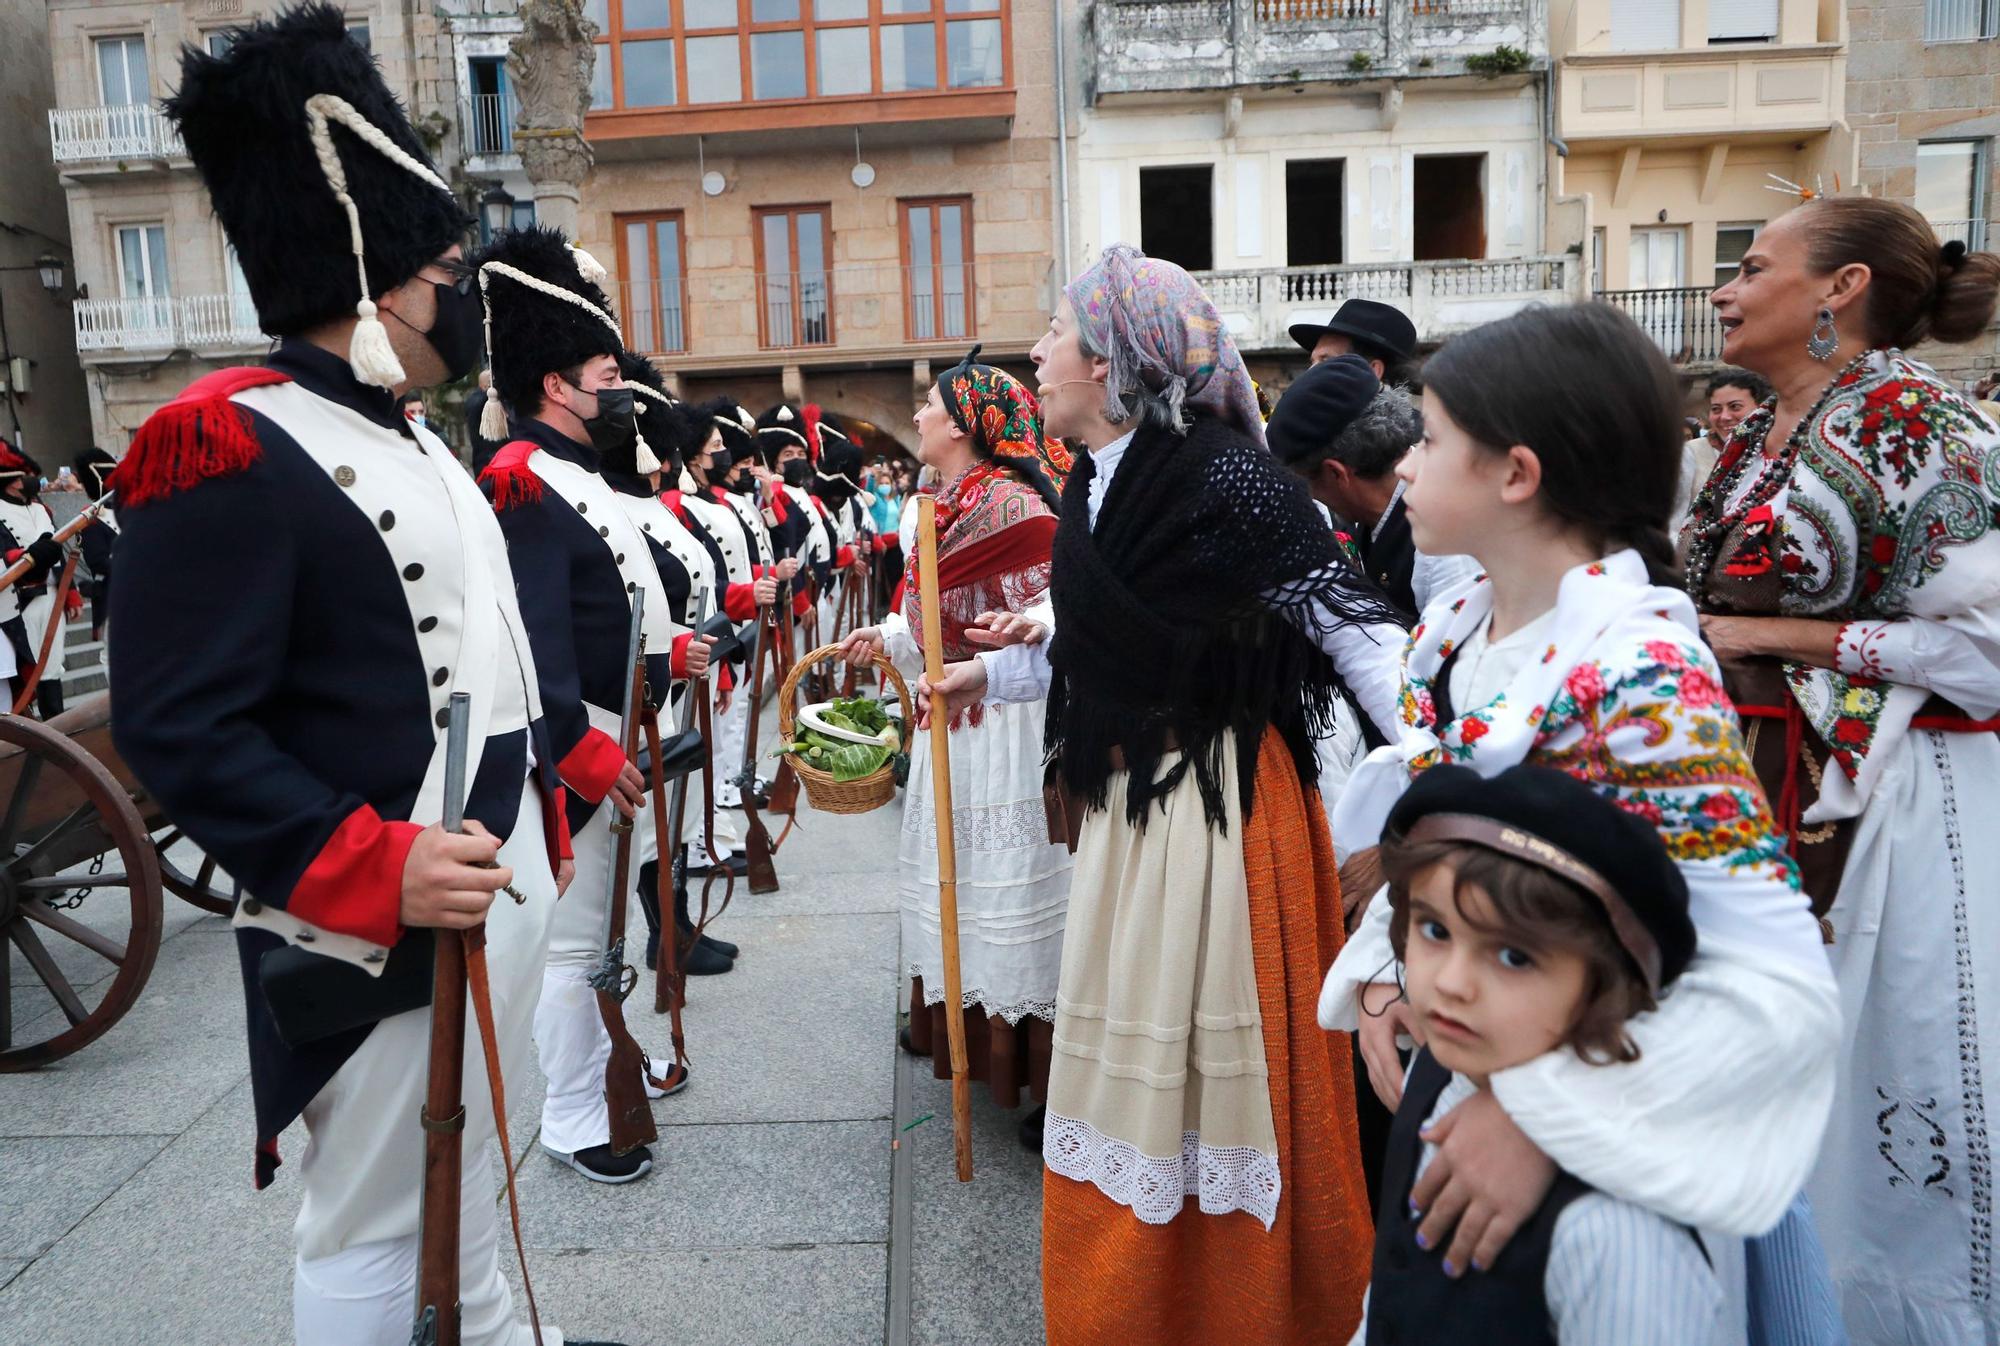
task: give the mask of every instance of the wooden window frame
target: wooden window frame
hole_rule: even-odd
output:
[[[756,282],[754,300],[757,309],[760,346],[766,349],[811,349],[836,345],[833,235],[830,202],[753,207],[752,228]],[[818,213],[822,219],[826,292],[825,341],[811,342],[803,341],[805,321],[798,267],[798,237],[795,218],[806,213]],[[766,219],[778,217],[787,218],[787,275],[792,278],[792,331],[786,334],[787,340],[776,340],[769,326],[769,308],[764,286],[769,276],[764,241]]]
[[[866,18],[821,21],[814,17],[815,0],[798,0],[798,19],[758,23],[751,19],[753,0],[737,0],[737,22],[727,27],[690,27],[685,23],[684,0],[669,0],[671,26],[627,29],[623,22],[623,0],[606,0],[607,23],[596,39],[599,60],[611,62],[611,104],[592,113],[658,110],[656,104],[630,108],[625,101],[622,45],[627,41],[672,40],[676,102],[669,106],[677,111],[790,105],[821,101],[817,79],[818,31],[861,28],[869,31],[870,90],[860,93],[825,96],[832,101],[941,97],[1012,90],[1015,77],[1012,44],[1012,0],[995,0],[996,8],[958,13],[948,11],[949,0],[932,0],[930,9],[912,14],[884,14],[882,0],[869,0]],[[932,89],[882,91],[881,31],[887,27],[934,23],[934,55],[938,84]],[[688,100],[687,42],[689,38],[735,36],[738,41],[740,97],[736,102],[695,104]],[[801,32],[805,90],[802,99],[758,99],[754,94],[750,41],[755,34]],[[979,20],[998,21],[1002,40],[1000,84],[955,88],[950,84],[948,24]]]
[[[977,338],[976,295],[973,243],[973,199],[970,195],[905,198],[898,201],[898,218],[902,266],[902,279],[906,341],[957,341]],[[931,298],[933,336],[919,339],[913,275],[919,263],[913,253],[910,226],[911,213],[921,210],[930,212],[935,256],[940,259],[943,253],[937,243],[941,238],[940,207],[958,206],[962,211],[961,223],[962,255],[961,269],[964,273],[964,331],[954,333],[947,330],[941,260],[928,262],[932,275]]]
[[[613,214],[613,223],[618,275],[625,286],[631,285],[633,273],[627,243],[627,227],[632,224],[648,225],[647,243],[653,275],[657,284],[659,256],[653,226],[669,220],[676,224],[677,266],[681,346],[667,347],[660,332],[660,313],[653,310],[653,332],[645,334],[655,340],[637,348],[641,354],[684,354],[692,345],[689,324],[692,316],[688,298],[686,255],[687,231],[684,211],[677,209]],[[627,293],[620,296],[619,311],[630,320],[636,309]]]

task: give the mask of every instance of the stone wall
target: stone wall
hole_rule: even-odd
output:
[[[4,307],[6,342],[0,356],[22,357],[30,362],[30,391],[23,397],[0,396],[0,435],[19,442],[53,474],[91,441],[84,377],[75,349],[68,304],[70,288],[51,296],[43,286],[34,265],[45,253],[61,258],[69,268],[66,280],[76,279],[63,193],[53,168],[47,112],[53,101],[47,11],[44,0],[0,0],[0,121],[9,131],[0,141],[0,268],[0,307]]]
[[[1989,222],[2000,216],[2000,175],[1991,167],[1992,141],[2000,128],[2000,41],[1925,43],[1925,0],[1849,0],[1848,114],[1859,140],[1860,189],[1907,203],[1915,195],[1917,142],[1927,139],[1987,139],[1989,147],[1988,185],[1980,216]],[[1954,379],[1976,378],[2000,367],[2000,334],[1991,329],[1978,341],[1954,348],[1927,343],[1914,353]],[[2000,240],[1989,236],[1988,247],[2000,247]]]

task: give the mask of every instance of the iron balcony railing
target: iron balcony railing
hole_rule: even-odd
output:
[[[464,136],[466,153],[473,156],[501,156],[515,153],[513,134],[515,106],[511,93],[474,93],[464,111]]]
[[[269,339],[260,329],[255,309],[248,295],[237,293],[77,300],[73,309],[77,351],[162,351],[254,347],[267,344]]]
[[[1294,323],[1328,316],[1348,299],[1361,298],[1391,303],[1408,313],[1423,340],[1434,340],[1531,302],[1566,302],[1574,297],[1576,259],[1562,255],[1542,257],[1330,265],[1195,273],[1217,307],[1231,320],[1239,344],[1255,350],[1288,346],[1287,328]]]
[[[1712,364],[1721,362],[1723,329],[1709,299],[1712,290],[1708,286],[1653,289],[1599,290],[1595,297],[1626,312],[1674,363],[1684,365]]]
[[[131,104],[83,108],[52,109],[48,112],[54,161],[60,165],[97,161],[185,157],[185,151],[178,134],[154,104]]]

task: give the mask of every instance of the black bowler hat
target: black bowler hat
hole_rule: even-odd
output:
[[[1696,932],[1688,911],[1688,888],[1654,825],[1622,809],[1589,786],[1561,771],[1519,764],[1487,779],[1468,767],[1441,765],[1423,772],[1390,812],[1382,840],[1401,843],[1454,842],[1473,844],[1550,871],[1587,892],[1603,910],[1617,940],[1656,995],[1686,968],[1695,951]]]
[[[1295,379],[1280,398],[1266,425],[1267,446],[1280,462],[1288,465],[1324,450],[1372,401],[1381,385],[1366,360],[1352,353],[1316,364]]]
[[[1412,320],[1399,309],[1389,304],[1365,299],[1348,299],[1326,324],[1297,324],[1289,327],[1289,336],[1309,354],[1322,337],[1330,333],[1347,335],[1354,340],[1357,350],[1371,358],[1393,363],[1409,359],[1415,349],[1417,334]]]

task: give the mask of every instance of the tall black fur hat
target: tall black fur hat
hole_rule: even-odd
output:
[[[623,341],[610,301],[599,285],[606,278],[602,267],[587,253],[572,247],[556,229],[533,226],[501,233],[473,257],[486,307],[486,342],[495,391],[518,416],[531,415],[540,403],[541,380],[547,373],[571,369],[596,355],[624,355]],[[496,440],[506,436],[497,400],[489,398],[482,420],[492,418],[494,429],[482,423],[481,432]]]
[[[351,358],[359,378],[386,386],[402,379],[371,301],[408,280],[464,237],[473,222],[438,172],[369,54],[350,37],[341,9],[315,1],[233,30],[233,42],[221,57],[185,47],[179,91],[165,102],[241,265],[264,332],[289,336],[359,311],[362,321]]]
[[[621,375],[635,394],[635,407],[639,436],[634,448],[634,468],[641,476],[657,471],[667,474],[663,486],[672,488],[681,460],[680,444],[685,437],[685,409],[677,398],[668,393],[657,369],[647,357],[625,352],[617,357]]]
[[[820,451],[815,463],[815,472],[810,484],[810,491],[834,507],[843,504],[859,493],[863,451],[833,415],[821,412],[817,419],[816,432],[820,441]]]
[[[713,418],[723,437],[724,446],[729,452],[731,464],[745,462],[758,454],[758,438],[756,432],[756,422],[745,407],[734,400],[726,397],[721,400],[722,405],[714,410]]]
[[[781,403],[768,409],[756,419],[756,450],[765,466],[773,471],[777,470],[779,456],[789,445],[805,449],[808,459],[816,456],[818,447],[810,436],[812,428],[797,408],[787,403]]]

